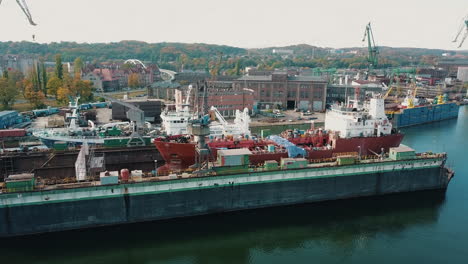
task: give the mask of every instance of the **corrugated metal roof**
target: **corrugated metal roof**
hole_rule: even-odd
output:
[[[292,76],[288,78],[288,80],[295,81],[306,81],[323,82],[328,82],[323,77],[317,76]]]
[[[237,79],[239,81],[270,81],[272,80],[272,76],[270,75],[268,76],[243,76]]]
[[[17,111],[0,111],[0,117],[9,115],[13,113],[17,113]]]
[[[252,155],[252,153],[249,149],[245,148],[240,148],[242,149],[232,149],[222,150],[218,150],[218,153],[222,156],[230,156],[247,155]]]

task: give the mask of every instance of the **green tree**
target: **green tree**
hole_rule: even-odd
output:
[[[56,66],[55,67],[55,76],[60,79],[63,79],[63,68],[61,56],[62,55],[58,54],[55,57]]]
[[[57,100],[57,93],[59,88],[62,87],[63,83],[63,81],[57,77],[55,76],[54,76],[48,80],[47,84],[47,88],[48,94],[53,95],[54,95]]]
[[[41,72],[42,78],[41,76],[42,85],[41,85],[43,93],[47,96],[47,83],[48,81],[46,68],[44,63],[42,60],[41,67]]]
[[[2,106],[3,109],[10,109],[13,104],[18,93],[18,91],[12,81],[11,83],[7,77],[3,77],[1,78],[0,79],[0,102]]]

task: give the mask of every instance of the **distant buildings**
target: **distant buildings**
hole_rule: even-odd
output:
[[[234,83],[233,87],[239,90],[246,89],[252,90],[254,99],[254,104],[258,109],[273,108],[277,107],[291,109],[298,108],[304,110],[308,110],[321,111],[325,109],[327,80],[325,78],[317,76],[300,76],[290,75],[286,72],[274,72],[268,75],[258,75],[253,76],[247,75],[233,81]]]
[[[160,81],[160,75],[159,68],[155,65],[150,65],[145,68],[140,65],[127,66],[123,64],[113,64],[107,65],[103,64],[98,67],[88,66],[82,71],[82,79],[91,81],[96,91],[105,92],[119,91],[128,86],[129,75],[135,74],[138,78],[139,87],[147,87],[156,81]]]
[[[25,75],[29,72],[32,67],[36,65],[37,61],[35,58],[23,55],[0,55],[0,72],[2,72],[6,70],[17,70],[21,72]]]

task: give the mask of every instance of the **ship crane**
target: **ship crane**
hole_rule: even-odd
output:
[[[30,25],[34,26],[38,25],[33,21],[32,16],[27,5],[26,1],[24,0],[16,0],[17,3],[20,8],[26,16],[30,24]],[[0,4],[1,4],[3,0],[0,0]]]
[[[468,36],[468,15],[466,15],[461,24],[458,31],[456,36],[455,39],[451,42],[457,42],[459,37],[462,33],[464,31],[465,31],[461,40],[459,44],[458,48],[461,48],[464,42]]]
[[[138,131],[143,129],[145,125],[145,118],[144,111],[134,105],[108,96],[104,94],[100,94],[99,96],[111,102],[116,103],[128,108],[129,109],[126,113],[127,118],[134,124],[134,128],[130,139],[127,144],[130,145],[133,140],[135,138],[140,140],[143,146],[145,143],[143,139]]]
[[[225,119],[221,114],[217,108],[213,106],[212,105],[210,110],[214,112],[217,118],[220,122],[220,123],[224,125],[228,124],[228,123]]]
[[[378,57],[379,51],[376,45],[375,44],[373,32],[371,27],[371,23],[369,22],[366,27],[362,41],[363,42],[365,42],[367,37],[368,53],[368,57],[367,59],[369,63],[369,71],[377,66],[378,62]]]

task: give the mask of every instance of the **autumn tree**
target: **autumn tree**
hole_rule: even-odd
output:
[[[58,54],[55,57],[55,64],[56,62],[55,69],[55,76],[60,79],[63,79],[63,68],[61,56],[62,55]]]
[[[49,95],[53,95],[57,100],[57,96],[58,90],[63,85],[63,81],[57,77],[53,75],[52,79],[51,77],[47,83],[47,91]]]
[[[27,78],[24,81],[25,92],[24,96],[26,100],[27,100],[36,108],[40,107],[44,105],[43,101],[44,103],[45,96],[41,89],[41,85],[39,80],[38,78],[38,74],[36,68],[37,67],[32,67],[32,68],[29,73]]]
[[[57,101],[62,104],[66,103],[68,101],[68,97],[70,94],[71,93],[67,86],[62,86],[58,88],[57,93]]]
[[[75,76],[81,76],[82,68],[83,70],[84,65],[80,57],[77,57],[74,61],[74,72]]]
[[[131,88],[136,88],[140,86],[139,75],[136,73],[131,73],[128,78],[128,86]]]

